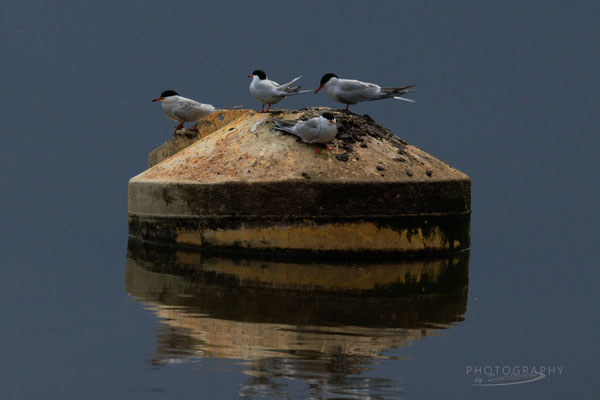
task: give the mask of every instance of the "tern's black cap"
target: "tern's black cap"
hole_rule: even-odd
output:
[[[167,90],[163,92],[162,92],[160,97],[167,97],[172,96],[179,95],[176,91],[172,90]]]
[[[338,78],[338,76],[332,73],[328,73],[322,76],[324,77],[321,78],[320,85],[322,86],[326,84],[332,77]]]
[[[262,70],[256,70],[252,72],[252,75],[256,75],[257,76],[262,80],[266,79],[266,73]]]
[[[327,113],[323,113],[322,116],[324,118],[331,121],[335,119],[334,115],[332,113],[326,112]]]

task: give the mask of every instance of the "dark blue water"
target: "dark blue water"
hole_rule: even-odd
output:
[[[0,158],[2,278],[0,282],[0,398],[235,398],[241,396],[375,398],[540,398],[591,397],[597,393],[598,270],[598,129],[597,114],[599,7],[595,2],[540,2],[497,4],[474,2],[392,3],[374,6],[352,1],[330,7],[319,3],[283,4],[168,2],[43,3],[27,1],[3,5],[1,20],[3,153]],[[278,82],[303,74],[302,86],[314,89],[325,72],[387,85],[418,84],[415,105],[391,100],[360,104],[352,111],[369,115],[408,141],[472,176],[472,242],[466,310],[453,322],[416,336],[393,330],[392,338],[374,339],[353,358],[341,347],[337,359],[314,353],[318,344],[342,341],[330,327],[313,332],[287,321],[242,321],[205,314],[220,311],[184,297],[157,301],[131,296],[126,289],[127,240],[127,180],[144,169],[147,154],[170,137],[172,125],[150,101],[167,88],[218,106],[258,106],[247,91],[247,74],[260,67]],[[558,366],[563,368],[537,382],[503,387],[474,387],[468,367],[501,366]],[[231,334],[206,338],[190,327],[172,325],[159,312],[163,306],[212,326],[226,320]],[[285,99],[281,107],[337,106],[322,92]],[[230,339],[254,337],[259,358],[234,352]],[[296,339],[285,342],[311,354],[283,355],[280,337],[292,334]],[[386,334],[364,323],[357,338],[380,338]],[[245,324],[263,324],[249,333]],[[171,278],[158,273],[160,285]],[[213,332],[199,322],[200,332]],[[275,355],[263,357],[269,346]]]

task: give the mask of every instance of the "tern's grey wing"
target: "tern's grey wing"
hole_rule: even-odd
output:
[[[342,79],[338,81],[337,85],[341,90],[348,91],[378,91],[380,87],[377,85],[371,83],[363,82],[356,80]]]
[[[268,91],[272,93],[281,91],[280,85],[276,82],[266,79],[258,82],[257,87],[263,90]]]
[[[286,94],[283,90],[279,89],[279,85],[275,82],[264,79],[266,80],[261,80],[252,85],[250,91],[253,96],[263,103],[271,104],[275,104],[281,100]]]
[[[276,82],[272,81],[268,81],[268,83],[273,93],[279,96],[287,96],[290,90],[286,85],[289,85],[287,84],[281,85]]]
[[[334,91],[336,97],[350,104],[354,104],[361,101],[372,100],[377,97],[377,93],[380,91],[380,86],[370,83],[353,80],[342,79],[337,82]]]
[[[319,138],[321,130],[317,118],[314,118],[307,121],[301,121],[297,123],[294,133],[301,138],[304,142],[309,143],[313,143]]]
[[[179,119],[188,122],[194,122],[199,120],[206,116],[215,111],[215,109],[212,105],[208,104],[203,104],[190,99],[184,99],[180,101],[177,107],[173,109],[172,113]]]

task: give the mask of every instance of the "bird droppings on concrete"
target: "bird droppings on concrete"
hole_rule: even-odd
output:
[[[267,118],[266,116],[255,123],[250,130],[250,132],[255,132],[259,125],[264,122]]]

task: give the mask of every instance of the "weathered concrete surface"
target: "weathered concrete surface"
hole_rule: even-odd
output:
[[[250,112],[247,110],[231,110],[227,111],[216,112],[204,118],[196,124],[196,131],[186,130],[185,133],[181,130],[175,130],[171,139],[151,152],[148,157],[148,166],[149,168],[187,147],[211,133],[217,130]]]
[[[130,233],[147,240],[212,248],[247,251],[340,252],[377,252],[390,253],[455,251],[469,248],[470,180],[468,176],[404,141],[368,117],[333,111],[338,122],[338,135],[333,144],[334,150],[316,154],[311,146],[298,141],[294,136],[275,130],[271,118],[307,119],[322,113],[325,109],[261,113],[245,110],[221,112],[223,119],[233,121],[225,126],[220,125],[211,133],[132,179],[129,184],[129,201]],[[205,132],[211,131],[210,123],[205,122]]]

